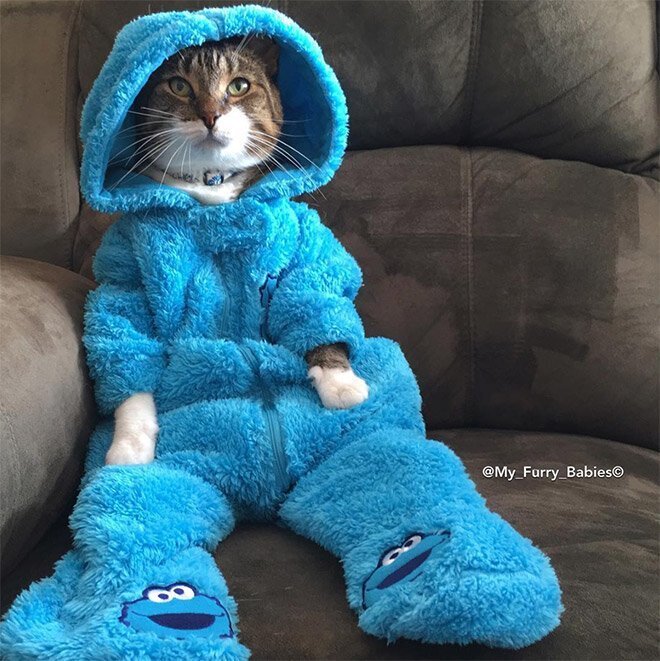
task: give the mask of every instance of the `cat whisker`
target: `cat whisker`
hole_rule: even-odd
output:
[[[307,134],[295,134],[285,133],[279,130],[278,135],[282,135],[288,137],[307,137]]]
[[[261,141],[261,144],[270,148],[277,155],[285,158],[311,180],[311,177],[302,164],[292,155],[277,144],[274,144],[256,136],[251,137],[258,142]]]
[[[269,157],[269,153],[265,151],[255,144],[248,141],[245,148],[248,153],[260,159],[259,163],[265,165],[268,170],[271,174],[275,174],[274,173],[273,169],[269,166],[268,161]]]
[[[253,33],[247,33],[241,40],[238,45],[237,48],[232,51],[231,57],[232,65],[236,65],[239,56],[244,49],[247,45],[249,41],[254,35]]]
[[[191,149],[192,142],[192,138],[188,138],[186,147],[182,155],[181,161],[180,172],[180,176],[183,177],[183,171],[187,152]]]
[[[108,163],[113,164],[130,159],[130,154],[128,157],[119,159],[117,158],[120,154],[137,145],[142,143],[136,151],[136,155],[151,141],[164,135],[177,131],[177,129],[168,129],[147,136],[139,139],[130,144],[115,154],[114,159]]]
[[[254,157],[260,159],[258,163],[255,163],[253,167],[256,167],[263,178],[266,175],[260,166],[260,163],[264,165],[264,160],[261,160],[261,156],[253,150],[246,144],[245,149],[248,154],[249,155]]]
[[[285,149],[286,147],[297,153],[320,171],[319,166],[303,153],[293,147],[284,141],[277,139],[270,135],[256,130],[249,131],[249,137],[253,140],[269,148],[272,152],[284,157],[304,173],[305,169],[302,163]]]
[[[143,162],[153,156],[151,160],[144,167],[134,174],[134,176],[138,176],[151,166],[164,154],[172,147],[174,141],[168,141],[163,147],[162,143],[149,152],[140,162]],[[132,169],[135,169],[139,164],[138,162]],[[156,155],[154,156],[154,152]]]
[[[293,164],[295,168],[299,170],[307,179],[309,183],[315,185],[315,181],[301,163],[290,154],[285,151],[278,148],[275,152]],[[318,192],[325,200],[326,197],[322,190],[318,190]],[[315,200],[316,200],[315,194],[309,191],[309,195]],[[314,164],[317,170],[321,171],[316,164]]]
[[[281,140],[277,140],[277,146],[282,146],[287,148],[291,150],[302,157],[320,172],[322,172],[321,168],[305,154],[292,146],[285,141]],[[271,136],[263,132],[253,130],[250,132],[258,135],[263,136],[269,139],[273,140],[272,136]]]
[[[170,116],[160,115],[152,113],[147,113],[131,110],[129,110],[128,113],[136,115],[142,117],[164,121],[171,119],[178,119],[175,115]]]
[[[112,187],[113,190],[122,183],[127,177],[133,173],[136,168],[140,166],[143,162],[151,157],[154,153],[158,152],[154,158],[141,170],[138,172],[133,174],[133,176],[137,176],[149,167],[163,154],[172,146],[174,140],[164,139],[159,144],[152,148],[133,165]]]
[[[162,110],[146,106],[140,106],[141,111],[142,110],[148,110],[154,112],[159,113],[163,115],[173,117],[177,117],[176,113],[172,113]]]
[[[266,145],[272,151],[268,152],[261,147],[262,157],[265,156],[263,163],[267,165],[269,160],[273,163],[276,168],[277,168],[288,175],[290,179],[295,180],[295,178],[289,170],[283,166],[276,157],[273,156],[273,152],[277,154],[277,151],[271,143],[259,142],[254,143],[260,139],[255,136],[250,136],[254,146],[254,144]],[[313,184],[313,181],[308,172],[304,169],[300,163],[289,154],[283,151],[280,155],[284,157]],[[313,193],[309,193],[312,198],[316,201],[316,197]],[[319,193],[325,197],[323,193],[320,190]],[[269,166],[269,170],[272,171]]]
[[[286,174],[292,181],[296,181],[294,175],[290,172],[289,168],[285,167],[281,162],[270,157],[268,160],[271,160],[275,168]],[[316,203],[318,200],[315,193],[311,191],[307,193]],[[317,191],[322,195],[325,199],[325,196],[322,191]],[[265,161],[265,162],[267,166],[267,161]]]
[[[150,125],[159,124],[165,124],[168,122],[164,117],[163,119],[159,119],[151,121],[144,121],[129,127],[122,129],[115,134],[116,136],[132,131],[138,131],[141,127]]]
[[[293,124],[306,123],[310,121],[310,119],[292,120],[287,120],[281,119],[283,120],[275,120],[275,123],[280,125],[283,124]]]
[[[110,190],[113,190],[119,186],[128,176],[132,174],[136,167],[153,153],[163,147],[163,143],[159,143],[154,149],[153,152],[149,152],[145,157],[132,166],[118,181],[113,184]],[[137,177],[137,174],[133,175]]]
[[[311,176],[296,159],[291,156],[291,155],[284,152],[280,155],[270,157],[276,166],[283,171],[288,173],[292,179],[295,179],[284,165],[280,162],[279,158],[283,157],[294,166],[294,168],[304,175],[308,182],[313,185],[316,184]],[[311,192],[306,193],[311,196],[316,202],[317,200],[315,193]],[[325,199],[326,197],[324,193],[320,190],[316,191]]]
[[[108,165],[115,165],[119,163],[124,163],[126,166],[133,159],[139,157],[143,152],[144,154],[145,149],[149,149],[155,145],[146,146],[154,139],[158,137],[161,138],[164,136],[152,136],[143,142],[143,144],[139,145],[135,152],[118,158],[120,152],[110,161],[109,161]],[[127,150],[129,148],[125,148],[123,151]]]
[[[184,138],[182,143],[174,152],[170,158],[164,170],[160,183],[159,188],[162,187],[170,165],[178,152],[184,147],[189,139]]]
[[[150,167],[172,146],[172,142],[170,142],[145,166],[138,172],[133,175],[138,176]],[[154,153],[152,151],[150,155]]]

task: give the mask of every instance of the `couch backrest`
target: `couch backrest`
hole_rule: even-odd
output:
[[[286,12],[317,37],[346,89],[351,115],[351,149],[427,144],[461,144],[505,147],[545,157],[579,160],[632,172],[650,172],[657,163],[658,145],[657,112],[658,97],[656,4],[647,0],[543,0],[491,1],[417,0],[409,2],[310,0],[280,0],[269,4]],[[76,133],[81,105],[111,47],[116,32],[131,19],[144,13],[233,3],[189,1],[179,2],[77,0],[49,2],[4,2],[2,10],[2,252],[31,257],[71,267],[79,210]]]
[[[287,13],[316,37],[346,90],[351,118],[350,148],[358,149],[427,144],[455,144],[504,147],[548,158],[577,160],[633,172],[647,171],[654,165],[658,152],[657,108],[658,87],[655,3],[648,0],[494,0],[485,1],[423,0],[386,2],[382,0],[285,0],[268,4]],[[229,4],[225,2],[160,2],[138,0],[127,2],[85,2],[81,13],[80,84],[86,94],[110,48],[116,31],[131,18],[150,11]]]
[[[80,205],[78,182],[78,153],[76,141],[79,89],[76,67],[78,2],[3,2],[1,8],[0,30],[2,91],[0,112],[1,124],[1,245],[3,253],[34,258],[63,266],[71,266],[73,245]]]
[[[655,3],[635,0],[520,0],[388,2],[375,1],[320,2],[287,2],[288,13],[317,35],[347,91],[353,126],[352,145],[355,149],[425,144],[455,144],[505,147],[544,157],[578,160],[628,171],[645,171],[658,152]]]

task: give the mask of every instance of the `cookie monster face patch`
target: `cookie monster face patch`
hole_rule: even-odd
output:
[[[433,554],[438,553],[449,540],[451,535],[448,530],[440,530],[433,533],[414,533],[410,535],[398,546],[389,549],[382,556],[376,568],[364,583],[363,588],[363,607],[367,608],[377,601],[388,587],[405,582],[411,582],[423,573],[425,563]]]
[[[165,587],[153,586],[144,589],[142,598],[124,603],[120,620],[125,625],[141,632],[149,632],[165,637],[187,638],[201,636],[233,637],[233,631],[228,612],[218,599],[200,593],[192,586],[186,583],[176,583]]]

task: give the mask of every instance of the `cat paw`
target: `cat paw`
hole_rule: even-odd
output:
[[[151,463],[154,459],[155,453],[155,440],[146,433],[142,433],[136,435],[115,437],[106,455],[105,460],[106,465],[135,465]]]
[[[158,429],[156,410],[153,397],[150,393],[136,393],[126,400],[115,410],[115,430],[112,443],[106,455],[105,463],[109,465],[130,465],[151,463],[154,459],[156,440]]]
[[[334,409],[348,409],[365,401],[369,394],[369,388],[365,381],[356,375],[352,369],[332,368],[323,368],[319,366],[315,366],[309,369],[308,374],[325,408]]]

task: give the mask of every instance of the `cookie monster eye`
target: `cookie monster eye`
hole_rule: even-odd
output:
[[[397,547],[397,548],[392,549],[386,553],[381,562],[381,566],[387,566],[393,563],[399,556],[403,552],[402,549]]]
[[[154,603],[166,603],[170,601],[174,598],[170,591],[160,588],[156,588],[148,591],[146,595],[148,600]]]
[[[176,585],[170,588],[170,592],[174,597],[175,599],[184,600],[189,600],[196,596],[196,591],[192,587],[185,584]]]
[[[406,552],[418,545],[422,539],[422,535],[413,535],[407,539],[401,547],[403,552]]]

